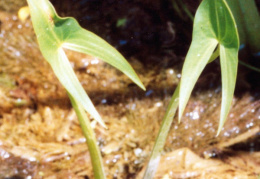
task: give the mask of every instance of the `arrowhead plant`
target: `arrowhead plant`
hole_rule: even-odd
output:
[[[210,59],[215,49],[219,48],[220,61],[221,67],[222,91],[222,98],[220,118],[220,122],[217,135],[220,133],[230,109],[235,87],[237,72],[239,44],[239,37],[235,21],[228,5],[225,0],[218,0],[214,1],[210,0],[204,0],[200,5],[195,16],[192,42],[184,63],[180,85],[179,112],[179,122],[184,111],[186,105],[197,80]]]
[[[220,119],[217,135],[220,133],[226,119],[231,106],[236,81],[238,61],[239,38],[236,24],[228,5],[225,0],[203,0],[196,13],[194,20],[193,35],[192,42],[184,63],[181,80],[176,89],[169,104],[158,134],[150,159],[145,172],[144,179],[152,179],[155,173],[160,160],[160,155],[162,151],[174,116],[178,106],[179,106],[179,123],[184,111],[196,82],[206,65],[215,60],[219,55],[220,57],[222,84],[222,99]]]
[[[114,48],[101,38],[93,33],[82,28],[74,18],[69,17],[63,18],[59,17],[51,3],[47,0],[27,0],[35,33],[37,37],[38,43],[43,56],[51,66],[55,74],[68,93],[81,125],[83,133],[88,140],[87,141],[90,150],[96,150],[93,152],[90,151],[95,178],[105,178],[105,177],[100,154],[96,145],[95,138],[92,130],[89,124],[87,117],[84,113],[84,109],[86,111],[97,121],[104,127],[106,127],[99,114],[95,108],[87,94],[81,85],[73,70],[65,53],[64,49],[72,50],[94,56],[101,59],[120,70],[141,88],[146,89],[133,69],[123,56]]]
[[[54,8],[48,0],[28,0],[29,7],[35,33],[36,33],[40,49],[44,57],[50,64],[55,74],[66,89],[75,99],[81,103],[86,111],[103,126],[105,125],[80,83],[75,74],[63,49],[68,49],[87,54],[97,57],[117,68],[124,73],[138,85],[143,89],[145,88],[132,68],[120,53],[114,48],[102,39],[93,33],[82,28],[75,19],[70,17],[62,18],[57,15]]]
[[[162,151],[174,116],[179,106],[179,123],[180,121],[193,89],[200,75],[207,64],[220,57],[222,88],[222,99],[219,125],[217,135],[220,133],[230,110],[234,92],[237,74],[239,43],[239,34],[242,43],[249,43],[252,52],[259,55],[259,40],[260,36],[256,33],[259,31],[260,23],[255,24],[254,21],[260,17],[256,10],[248,7],[254,5],[253,0],[251,0],[247,3],[243,0],[202,0],[194,18],[193,35],[192,41],[183,66],[181,80],[176,89],[169,104],[161,125],[144,177],[146,179],[153,178],[160,160],[160,155]],[[32,22],[42,54],[51,66],[55,74],[67,91],[73,107],[76,112],[90,151],[95,178],[106,178],[101,160],[101,156],[97,146],[94,134],[85,111],[86,111],[97,121],[104,127],[106,127],[99,114],[95,108],[87,94],[81,85],[71,66],[64,50],[65,49],[73,50],[77,52],[88,54],[103,60],[121,71],[126,75],[141,88],[145,90],[144,86],[132,68],[123,56],[114,48],[102,39],[93,33],[82,28],[75,19],[70,17],[62,18],[58,16],[54,8],[48,0],[27,0],[29,5]],[[249,16],[251,11],[255,12]],[[256,38],[251,36],[256,35]]]

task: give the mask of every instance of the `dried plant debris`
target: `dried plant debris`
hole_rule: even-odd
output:
[[[26,5],[26,0],[1,0],[0,3],[0,10],[2,10],[15,13],[16,12],[20,9],[18,8],[20,8]]]
[[[5,91],[7,97],[15,98],[19,98],[19,94],[23,93],[26,101],[25,105],[34,102],[47,104],[54,103],[60,103],[64,104],[69,102],[65,91],[58,81],[51,69],[40,53],[32,27],[31,22],[28,20],[21,22],[16,15],[0,12],[0,20],[2,24],[0,36],[0,53],[1,57],[0,66],[0,74],[9,76],[10,80],[14,81],[14,95],[9,94],[9,91]],[[132,60],[134,68],[140,76],[145,85],[149,87],[147,94],[140,89],[137,88],[127,77],[117,70],[104,63],[99,59],[77,53],[76,52],[66,51],[71,62],[83,86],[87,91],[90,96],[96,96],[93,100],[94,103],[108,103],[120,101],[130,97],[133,93],[137,94],[141,97],[158,93],[163,89],[170,91],[173,91],[175,85],[178,80],[178,71],[169,68],[166,72],[164,70],[159,76],[154,72],[148,71],[141,63],[136,60]],[[155,84],[160,81],[166,81],[170,83],[163,83],[160,87]],[[8,108],[4,103],[0,105],[1,106]]]
[[[0,172],[0,178],[8,177],[55,178],[93,178],[88,150],[75,114],[70,105],[65,91],[58,82],[51,69],[40,54],[30,21],[20,22],[16,15],[0,12],[1,29],[0,36]],[[71,64],[84,87],[90,96],[108,127],[107,130],[92,122],[103,158],[107,175],[107,178],[140,178],[138,174],[146,164],[157,134],[160,124],[173,91],[180,77],[178,68],[147,67],[134,59],[130,61],[147,88],[147,92],[142,92],[136,87],[123,75],[98,59],[73,52],[67,51]],[[219,85],[213,85],[213,88],[197,89],[189,102],[183,118],[180,124],[174,119],[159,169],[156,175],[159,178],[223,178],[234,176],[248,178],[255,178],[259,173],[259,153],[256,149],[259,144],[260,109],[259,97],[253,93],[247,93],[233,99],[233,106],[226,124],[219,137],[215,137],[218,124],[221,97]],[[255,145],[249,151],[241,150],[232,147],[248,140]],[[211,78],[202,78],[201,81],[207,81],[211,84],[217,84],[218,76],[212,74]],[[27,102],[18,105],[19,99]],[[161,59],[166,62],[169,59]]]
[[[169,178],[180,179],[192,178],[197,179],[201,178],[205,179],[218,178],[223,178],[227,179],[240,178],[255,179],[259,173],[260,163],[255,160],[255,158],[259,158],[260,153],[258,152],[252,154],[244,153],[240,153],[239,156],[230,156],[225,160],[233,161],[229,163],[218,160],[212,159],[204,159],[200,157],[189,149],[187,148],[182,148],[166,154],[163,156],[160,162],[159,168],[156,174],[155,178],[158,179],[162,178],[165,179]],[[142,171],[137,178],[141,177]]]

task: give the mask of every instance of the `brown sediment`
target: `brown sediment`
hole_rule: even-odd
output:
[[[34,178],[93,178],[88,150],[75,114],[70,105],[65,91],[57,80],[48,64],[40,54],[30,21],[20,22],[14,14],[0,12],[1,29],[0,38],[0,138],[0,178],[16,176],[23,177],[30,176]],[[108,178],[139,178],[138,174],[144,167],[147,162],[169,100],[180,78],[180,68],[168,66],[147,67],[134,58],[130,60],[133,67],[137,72],[147,88],[146,92],[141,91],[128,79],[121,73],[98,59],[70,51],[66,51],[73,67],[81,82],[95,104],[108,128],[107,130],[92,121],[103,158],[106,172]],[[158,179],[163,177],[176,178],[203,178],[230,176],[244,176],[248,178],[253,178],[259,175],[259,159],[259,152],[255,151],[259,144],[260,106],[258,93],[244,93],[238,97],[234,97],[232,108],[226,123],[219,137],[215,137],[218,124],[221,99],[219,76],[212,72],[200,79],[198,85],[213,84],[211,88],[196,88],[188,104],[180,125],[175,118],[165,146],[164,155],[156,175]],[[242,143],[250,140],[248,151],[232,148],[235,144]],[[163,57],[160,62],[167,64],[169,60],[168,57]],[[203,156],[209,160],[204,159],[199,156]]]

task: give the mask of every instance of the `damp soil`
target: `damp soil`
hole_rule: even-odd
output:
[[[181,77],[180,73],[184,57],[190,44],[192,24],[184,12],[176,13],[170,1],[116,1],[112,0],[106,1],[52,1],[62,16],[72,16],[78,19],[81,25],[101,36],[122,52],[134,68],[148,90],[142,91],[120,72],[96,58],[70,51],[66,52],[77,75],[109,129],[102,128],[91,119],[102,155],[107,178],[119,179],[124,178],[141,178],[143,172],[146,165],[164,114],[171,96]],[[60,84],[46,61],[41,56],[29,18],[23,23],[16,17],[17,10],[24,3],[16,3],[6,6],[2,1],[0,15],[1,26],[0,38],[0,178],[93,178],[89,154],[87,147],[74,111],[71,107],[65,90]],[[203,73],[196,86],[180,124],[174,119],[163,153],[161,161],[155,178],[257,178],[260,174],[260,97],[259,88],[248,81],[248,70],[239,66],[239,78],[231,110],[226,123],[219,136],[215,136],[217,131],[221,100],[221,87],[219,62],[217,61],[209,65]],[[198,2],[194,1],[185,1],[191,13],[195,12]],[[116,24],[123,19],[123,25]]]

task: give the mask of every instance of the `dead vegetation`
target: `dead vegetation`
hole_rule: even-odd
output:
[[[88,150],[75,114],[70,105],[65,92],[40,54],[29,20],[22,23],[13,15],[1,12],[0,19],[2,23],[0,37],[0,72],[1,76],[0,87],[0,178],[16,176],[23,178],[30,176],[34,178],[93,178]],[[140,172],[146,164],[171,94],[178,81],[178,69],[172,68],[156,70],[147,68],[136,60],[132,60],[132,65],[137,71],[148,90],[144,93],[132,85],[130,80],[98,59],[93,58],[79,54],[68,52],[73,65],[81,82],[95,103],[97,108],[108,127],[108,130],[103,129],[92,121],[103,157],[107,178],[140,178]],[[194,94],[189,103],[181,124],[174,120],[156,178],[256,178],[260,173],[259,149],[260,103],[257,95],[246,93],[241,97],[233,99],[233,107],[226,124],[219,137],[215,137],[218,124],[218,116],[220,108],[220,96],[219,87],[206,90],[198,91]],[[243,151],[235,151],[231,146],[248,141],[253,147]]]

